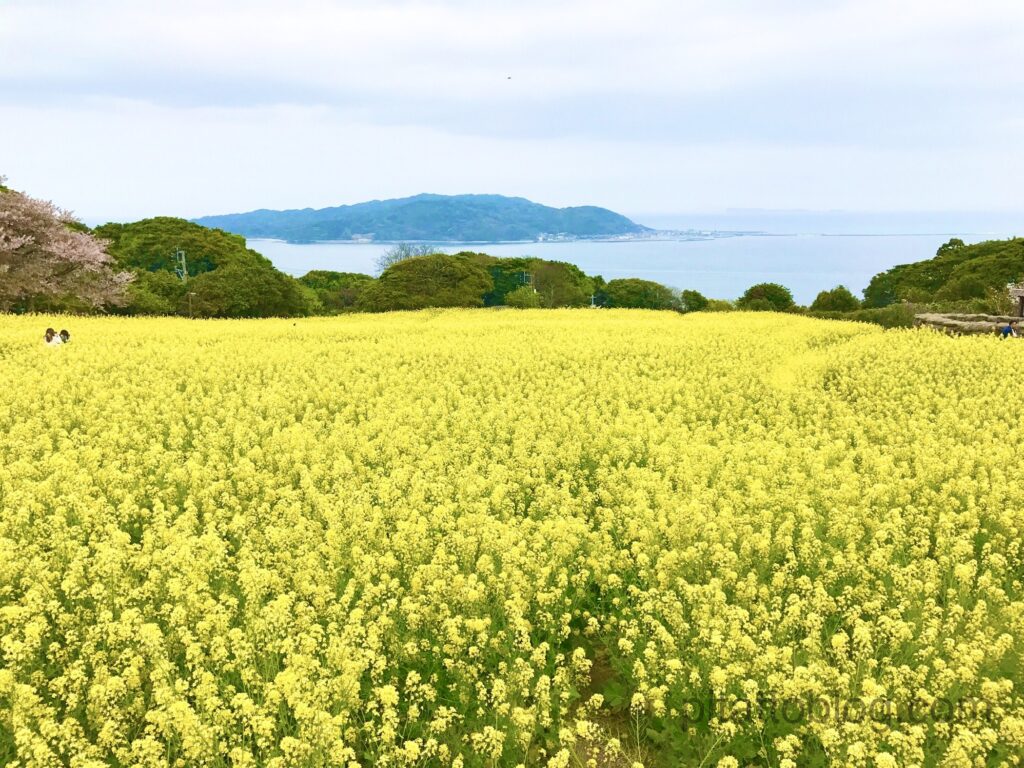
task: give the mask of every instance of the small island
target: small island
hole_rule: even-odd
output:
[[[196,223],[253,238],[279,239],[294,242],[348,241],[365,242],[420,241],[438,243],[492,243],[496,242],[600,239],[650,236],[656,232],[608,209],[592,206],[557,208],[542,205],[523,198],[481,194],[449,196],[433,194],[421,194],[412,197],[373,201],[321,209],[277,210],[263,209],[245,213],[208,216],[195,219]]]

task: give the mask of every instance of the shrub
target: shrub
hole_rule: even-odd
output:
[[[717,299],[708,299],[707,303],[702,311],[711,312],[729,312],[737,310],[735,304],[727,300]]]
[[[864,308],[849,312],[821,311],[809,311],[808,314],[813,317],[829,319],[865,322],[875,324],[887,328],[913,328],[915,315],[930,308],[923,306],[900,303],[881,308]]]
[[[768,299],[760,297],[748,299],[742,303],[737,302],[737,308],[745,311],[764,312],[777,310]]]

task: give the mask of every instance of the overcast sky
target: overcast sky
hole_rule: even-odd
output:
[[[636,216],[754,207],[879,211],[1024,211],[1024,2],[1017,0],[469,0],[402,1],[118,0],[0,0],[0,170],[12,186],[55,201],[90,220],[221,213],[261,208],[320,207],[424,192],[509,194],[553,205],[598,204]]]

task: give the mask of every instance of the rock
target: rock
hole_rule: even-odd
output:
[[[1002,316],[978,314],[950,314],[925,313],[916,315],[914,322],[916,327],[926,326],[949,333],[957,335],[967,335],[994,334],[1001,327],[1010,321],[1020,321],[1021,318],[1010,316]]]

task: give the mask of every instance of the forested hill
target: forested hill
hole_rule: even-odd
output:
[[[900,301],[917,302],[921,303],[959,301],[983,298],[991,292],[1004,296],[1006,283],[1024,280],[1024,238],[987,241],[967,246],[961,239],[954,238],[939,248],[935,257],[928,260],[897,266],[874,277],[864,292],[866,307],[882,307]]]
[[[272,238],[300,242],[371,238],[378,241],[488,242],[541,239],[545,236],[564,235],[582,239],[644,232],[648,229],[615,212],[592,206],[553,208],[524,199],[493,195],[466,195],[450,196],[424,194],[407,198],[368,202],[315,210],[259,210],[246,213],[201,217],[195,222],[253,238]]]

